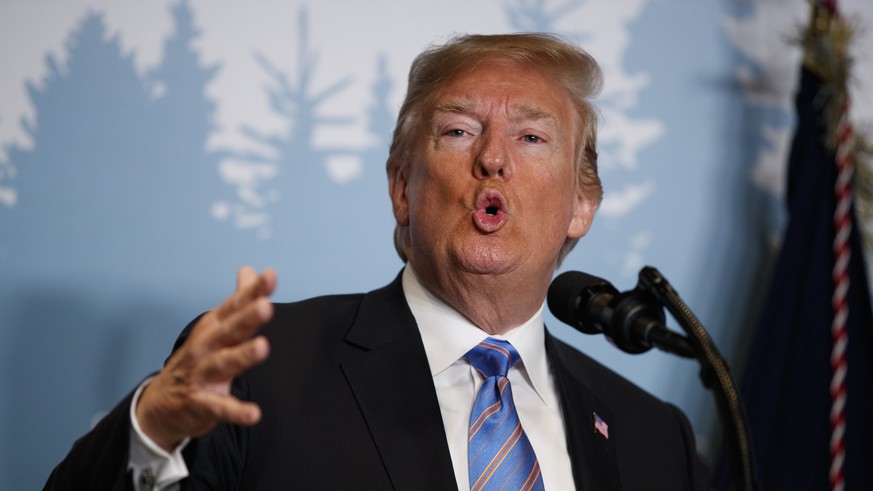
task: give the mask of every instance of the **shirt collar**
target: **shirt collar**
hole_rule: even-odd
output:
[[[423,286],[411,266],[407,264],[402,276],[402,284],[405,297],[419,328],[432,376],[435,376],[463,358],[468,351],[489,336],[465,317],[431,293]],[[546,390],[550,383],[548,362],[545,351],[544,313],[544,305],[541,305],[537,312],[528,320],[503,335],[491,336],[509,341],[518,352],[522,361],[523,371],[542,400],[547,401]]]

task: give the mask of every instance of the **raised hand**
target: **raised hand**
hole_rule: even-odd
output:
[[[253,336],[259,328],[272,317],[273,308],[268,298],[276,286],[276,274],[267,268],[261,276],[253,269],[246,267],[238,271],[236,291],[217,308],[201,317],[182,346],[171,356],[161,371],[143,390],[136,408],[136,417],[143,432],[164,449],[171,452],[184,438],[201,436],[211,430],[220,421],[241,425],[257,424],[261,417],[260,407],[255,403],[241,401],[229,393],[231,382],[235,376],[265,360],[269,353],[268,340],[262,336]]]

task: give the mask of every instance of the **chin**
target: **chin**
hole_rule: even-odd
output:
[[[513,260],[512,256],[499,248],[491,247],[474,247],[465,251],[457,257],[457,261],[463,269],[471,273],[487,275],[494,274],[501,274],[509,272],[517,268],[519,261]]]

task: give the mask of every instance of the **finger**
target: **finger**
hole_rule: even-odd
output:
[[[251,289],[255,295],[267,296],[273,293],[276,283],[276,274],[274,270],[270,268],[266,268],[260,276],[252,267],[243,267],[238,271],[237,284],[237,291],[243,292]]]
[[[272,295],[275,290],[277,283],[277,275],[275,271],[271,268],[265,268],[261,276],[262,286],[262,294],[266,296]]]
[[[256,299],[272,294],[276,284],[276,276],[274,271],[267,269],[263,275],[259,276],[250,268],[241,268],[238,275],[238,289],[222,303],[219,307],[214,310],[214,314],[218,320],[224,319],[243,308]],[[250,277],[253,273],[254,277]]]
[[[241,344],[225,348],[217,352],[204,361],[200,369],[200,376],[208,382],[217,381],[225,381],[266,360],[269,354],[269,344],[265,337],[259,336]]]
[[[257,404],[252,402],[242,401],[232,396],[208,391],[201,391],[192,395],[192,401],[204,408],[216,419],[233,424],[246,426],[256,424],[261,418],[261,412],[260,408]]]
[[[237,275],[236,291],[242,290],[256,282],[258,275],[255,269],[245,266],[238,270]]]
[[[256,330],[272,318],[273,312],[273,304],[266,298],[260,297],[220,322],[204,333],[204,347],[215,349],[235,345],[241,343],[252,336]]]

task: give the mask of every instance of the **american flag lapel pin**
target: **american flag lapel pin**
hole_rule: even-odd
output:
[[[594,425],[594,429],[595,433],[600,433],[605,439],[609,438],[608,428],[608,424],[595,412],[593,415]]]

